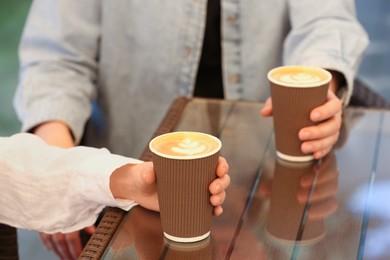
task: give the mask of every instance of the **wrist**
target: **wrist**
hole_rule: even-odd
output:
[[[330,83],[329,88],[331,91],[337,95],[340,90],[346,85],[346,81],[345,78],[343,74],[337,71],[332,70],[328,70],[332,75],[332,79]]]
[[[60,121],[49,121],[44,123],[43,123],[34,128],[31,132],[35,134],[41,138],[50,145],[58,146],[65,148],[74,147],[74,140],[69,127],[64,123]]]

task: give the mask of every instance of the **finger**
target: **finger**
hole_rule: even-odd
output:
[[[338,133],[340,130],[342,119],[341,120],[341,115],[340,113],[317,125],[303,128],[299,131],[299,136],[300,140],[304,141],[323,138]]]
[[[42,241],[46,241],[43,243],[49,245],[50,249],[49,250],[54,252],[60,259],[64,259],[64,254],[63,256],[62,250],[61,250],[57,248],[55,242],[54,244],[53,237],[55,235],[50,234],[46,234],[40,233],[44,235],[41,236],[42,240]]]
[[[145,164],[144,162],[144,167],[141,175],[142,181],[146,184],[150,185],[155,183],[156,182],[156,178],[154,170],[153,163],[151,162],[146,162]]]
[[[337,182],[338,180],[338,175],[337,168],[335,169],[324,170],[324,172],[323,173],[321,169],[319,174],[317,174],[316,185],[323,185],[329,182]],[[307,188],[311,187],[314,181],[315,175],[314,173],[309,173],[311,174],[306,175],[301,178],[300,184],[302,188]]]
[[[324,201],[323,201],[317,204],[311,205],[311,206],[308,212],[308,219],[311,220],[318,220],[323,219],[337,211],[338,205],[337,200],[334,198]]]
[[[323,152],[327,152],[331,151],[330,150],[337,141],[339,135],[338,131],[336,134],[320,139],[309,141],[303,142],[301,146],[301,151],[306,154],[319,152],[319,154],[323,155]]]
[[[329,154],[332,149],[332,147],[328,147],[325,149],[314,152],[313,156],[315,160],[316,159],[319,159],[324,157]]]
[[[312,194],[310,198],[309,198],[311,188],[304,188],[299,190],[297,194],[297,198],[300,203],[303,204],[307,202],[310,199],[310,202],[313,203],[329,199],[331,197],[335,196],[338,190],[338,182],[336,181],[332,181],[334,182],[330,182],[323,185],[316,185]]]
[[[223,157],[219,157],[218,162],[217,168],[216,170],[216,174],[218,177],[222,177],[226,175],[228,173],[229,167],[227,162],[225,158]]]
[[[223,211],[223,208],[220,206],[216,206],[218,207],[214,207],[213,212],[213,213],[215,216],[219,216],[222,215]]]
[[[321,150],[315,151],[314,151],[312,155],[314,159],[320,159],[324,157],[328,154],[329,154],[332,149],[332,147],[328,147],[326,148]]]
[[[40,238],[42,243],[43,243],[45,247],[48,251],[52,251],[53,249],[53,247],[49,237],[51,236],[51,235],[43,233],[39,233]]]
[[[333,92],[329,91],[328,92],[328,100],[325,104],[314,109],[312,111],[310,114],[310,117],[313,122],[317,122],[325,120],[332,117],[337,114],[342,112],[342,105],[341,101],[337,98]]]
[[[82,252],[82,245],[80,237],[79,232],[72,232],[74,233],[66,234],[65,235],[65,239],[67,248],[69,249],[69,254],[72,260],[73,259],[77,259],[77,258]]]
[[[91,235],[95,232],[96,228],[95,226],[88,226],[90,227],[86,227],[85,230],[87,233]]]
[[[57,234],[53,234],[50,238],[51,242],[52,242],[53,248],[57,255],[62,259],[66,259],[70,257],[70,254],[68,249],[67,248],[64,236],[62,233],[55,233]]]
[[[214,195],[225,191],[226,189],[230,184],[230,177],[229,175],[225,175],[222,177],[220,177],[216,179],[211,183],[209,187],[209,191]]]
[[[264,106],[260,112],[262,116],[263,116],[267,117],[272,115],[272,99],[270,98],[268,98],[265,103]]]
[[[269,197],[272,193],[272,186],[273,182],[272,179],[264,179],[266,180],[261,180],[259,186],[258,190],[259,194],[263,197]]]
[[[225,200],[226,196],[226,192],[223,192],[216,195],[212,195],[210,198],[210,201],[213,206],[221,206]]]

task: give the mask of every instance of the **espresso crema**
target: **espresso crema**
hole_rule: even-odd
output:
[[[331,79],[331,74],[327,71],[323,69],[314,67],[302,66],[284,66],[271,70],[268,75],[269,80],[277,84],[289,87],[313,87],[322,85],[328,83]]]
[[[207,156],[219,150],[221,146],[220,140],[210,135],[205,134],[196,132],[174,132],[168,134],[162,135],[153,139],[150,143],[150,148],[152,151],[165,157],[183,157],[190,158],[195,157],[199,158],[200,157]]]

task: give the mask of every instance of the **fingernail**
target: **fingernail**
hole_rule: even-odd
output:
[[[312,152],[314,148],[313,145],[309,144],[304,144],[303,147],[303,152]]]
[[[262,110],[265,110],[271,107],[270,104],[267,103],[263,106]]]
[[[310,138],[310,132],[306,131],[301,131],[300,134],[300,139],[301,139],[305,140]]]
[[[320,118],[321,114],[318,112],[313,112],[312,117],[315,121],[316,120]]]

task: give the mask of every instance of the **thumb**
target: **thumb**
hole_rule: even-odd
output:
[[[144,183],[145,184],[150,185],[155,183],[156,182],[156,178],[154,170],[153,163],[151,162],[146,162],[145,165],[145,167],[141,174],[141,178]]]
[[[272,102],[271,98],[268,98],[264,105],[264,106],[260,112],[262,116],[267,117],[272,115]]]
[[[96,228],[95,226],[88,226],[90,227],[86,227],[84,230],[89,234],[93,234],[95,232]]]

